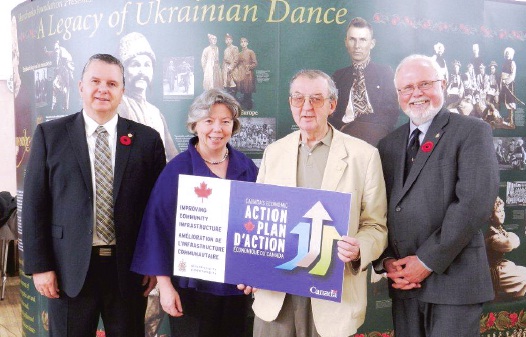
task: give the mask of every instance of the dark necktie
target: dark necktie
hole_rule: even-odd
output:
[[[113,173],[111,159],[111,152],[107,138],[108,134],[104,127],[100,126],[96,129],[97,137],[95,151],[95,164],[96,196],[96,232],[98,237],[108,244],[115,239],[115,232],[113,216]]]
[[[410,171],[419,149],[420,145],[419,136],[421,132],[417,127],[411,134],[410,140],[406,150],[406,157],[404,173],[404,182]]]

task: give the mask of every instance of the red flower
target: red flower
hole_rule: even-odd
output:
[[[510,319],[510,327],[513,327],[517,324],[518,320],[518,314],[516,313],[510,313],[509,317]]]
[[[425,20],[422,24],[422,28],[424,29],[428,29],[431,28],[432,25],[431,20]]]
[[[494,314],[495,313],[490,312],[488,318],[488,319],[486,323],[486,327],[489,328],[493,326],[496,320],[496,318]]]
[[[120,137],[120,143],[123,145],[127,146],[131,145],[131,138],[130,138],[131,136],[124,135]]]
[[[425,142],[421,147],[422,151],[425,152],[431,152],[434,146],[433,142],[429,141]]]

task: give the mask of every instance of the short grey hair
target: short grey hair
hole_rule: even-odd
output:
[[[210,109],[215,104],[223,104],[231,111],[233,122],[233,127],[232,134],[236,134],[240,128],[240,123],[239,118],[241,114],[241,106],[233,96],[222,90],[218,89],[209,89],[197,97],[196,97],[189,110],[187,120],[187,128],[190,133],[194,134],[196,133],[195,128],[197,122],[210,116]]]
[[[312,69],[302,69],[295,74],[290,81],[289,88],[289,93],[292,94],[291,90],[293,82],[300,77],[305,77],[311,79],[323,78],[327,81],[328,85],[328,93],[329,97],[328,98],[332,100],[337,101],[338,97],[338,90],[336,87],[335,83],[331,77],[324,72],[320,70]]]
[[[437,76],[440,80],[441,74],[441,69],[438,63],[431,57],[425,55],[417,54],[413,54],[406,57],[400,62],[395,71],[394,77],[395,85],[396,87],[396,79],[401,68],[406,63],[417,60],[418,61],[422,61],[426,63],[432,67],[434,69]]]

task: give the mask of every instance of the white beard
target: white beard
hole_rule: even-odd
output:
[[[420,125],[434,118],[438,113],[440,111],[442,106],[444,102],[443,103],[443,99],[438,107],[431,105],[422,113],[418,112],[414,112],[413,109],[409,107],[405,112],[404,110],[405,113],[415,125]]]

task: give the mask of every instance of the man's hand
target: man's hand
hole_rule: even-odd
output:
[[[388,272],[387,276],[393,280],[398,279],[402,279],[408,284],[412,284],[419,285],[416,287],[420,287],[420,283],[428,277],[431,273],[431,271],[427,270],[418,258],[417,256],[413,255],[397,260],[391,261],[388,263],[392,263]],[[400,283],[395,281],[394,288],[401,289],[406,289],[399,284]],[[384,263],[387,267],[388,262]]]
[[[338,256],[340,260],[346,263],[353,261],[357,261],[360,257],[360,245],[358,239],[347,236],[342,236],[342,239],[337,242],[338,250]]]
[[[172,284],[169,276],[157,276],[158,284],[159,284],[160,302],[162,307],[165,312],[174,317],[179,317],[183,316],[183,311],[181,302],[180,297],[178,293],[175,289]]]
[[[387,272],[387,276],[393,281],[392,287],[396,289],[403,290],[408,290],[421,287],[420,283],[411,283],[400,274],[403,270],[402,266],[396,264],[397,260],[393,258],[389,258],[383,262],[384,268]]]
[[[142,286],[147,286],[143,294],[144,297],[147,297],[149,294],[155,287],[157,283],[157,278],[154,276],[148,275],[144,275],[143,278],[142,282]]]
[[[37,273],[33,274],[33,280],[36,290],[42,295],[48,298],[59,298],[59,292],[58,283],[55,271],[47,271],[49,272]]]

